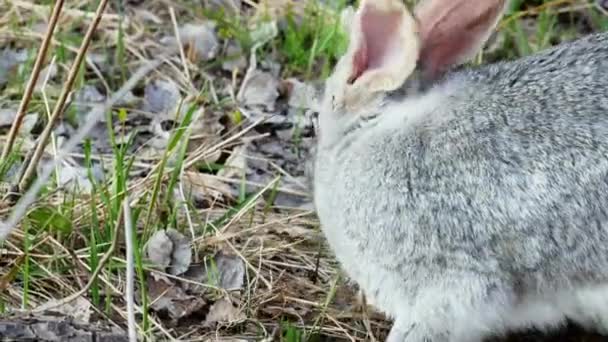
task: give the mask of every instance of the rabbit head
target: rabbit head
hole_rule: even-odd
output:
[[[350,38],[347,50],[337,63],[331,76],[327,79],[319,118],[321,141],[337,139],[361,120],[367,117],[378,115],[387,95],[403,86],[405,82],[415,74],[426,82],[436,81],[449,69],[466,62],[478,52],[489,37],[506,6],[507,0],[424,0],[415,7],[414,14],[410,13],[401,0],[362,0],[356,12],[343,19]]]

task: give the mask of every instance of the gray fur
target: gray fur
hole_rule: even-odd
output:
[[[315,202],[322,227],[334,252],[348,274],[363,287],[370,301],[396,319],[388,341],[479,341],[483,336],[531,326],[552,327],[568,317],[595,328],[608,329],[599,322],[608,319],[608,222],[608,33],[591,35],[518,60],[455,71],[423,92],[403,98],[383,97],[370,107],[370,115],[347,120],[349,114],[327,108],[320,113],[320,134],[314,173]],[[593,298],[604,298],[605,309],[576,296],[587,290]]]

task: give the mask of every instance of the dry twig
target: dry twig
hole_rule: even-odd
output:
[[[5,161],[12,149],[15,140],[23,121],[28,106],[40,74],[42,67],[45,58],[56,27],[57,22],[64,4],[64,0],[57,0],[53,9],[47,29],[46,33],[44,37],[35,62],[33,68],[32,72],[24,93],[18,110],[13,122],[5,145],[3,149],[0,161]]]
[[[19,188],[21,192],[25,191],[28,187],[44,151],[46,144],[58,118],[63,111],[67,100],[87,50],[90,44],[93,35],[100,21],[108,1],[109,0],[101,0],[98,6],[96,13],[95,18],[89,27],[86,33],[81,46],[74,62],[71,68],[59,98],[49,121],[40,136],[36,148],[28,165],[20,179]]]

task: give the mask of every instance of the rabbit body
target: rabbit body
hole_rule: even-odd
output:
[[[608,34],[602,32],[518,60],[453,71],[415,95],[384,95],[365,104],[365,116],[351,117],[345,112],[320,113],[320,132],[314,171],[314,200],[322,228],[335,255],[350,277],[360,285],[370,302],[396,319],[388,341],[479,341],[485,336],[527,327],[550,328],[563,323],[567,317],[586,326],[608,332]]]

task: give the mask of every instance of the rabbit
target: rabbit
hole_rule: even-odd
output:
[[[411,11],[399,0],[362,0],[348,22],[349,45],[326,81],[318,118],[318,140],[314,159],[313,198],[321,228],[333,253],[350,280],[358,284],[371,304],[393,319],[387,342],[472,342],[531,328],[549,331],[571,321],[606,334],[608,327],[608,33],[596,33],[546,49],[531,56],[479,66],[468,64],[487,42],[508,5],[506,0],[423,0]]]

